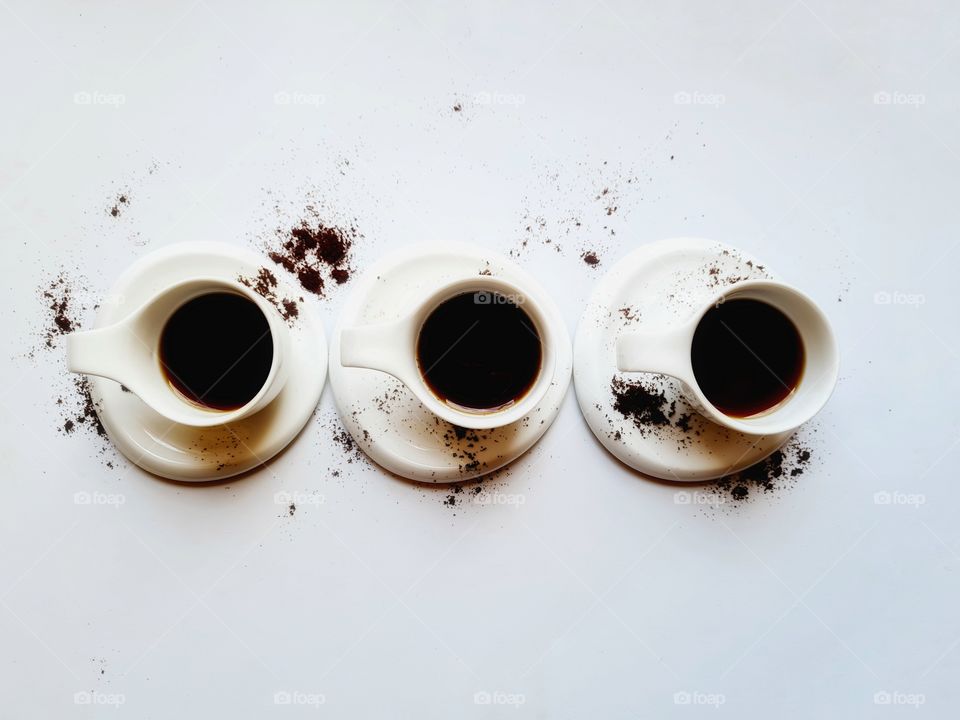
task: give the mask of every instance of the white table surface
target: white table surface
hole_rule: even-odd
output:
[[[0,716],[7,718],[111,717],[874,717],[955,717],[960,699],[960,529],[956,520],[958,443],[957,198],[960,7],[955,3],[708,2],[458,3],[272,3],[269,9],[211,0],[145,4],[0,1],[0,232],[3,276],[2,449],[4,499],[0,508]],[[412,485],[344,456],[331,440],[332,398],[327,387],[315,417],[291,448],[267,467],[227,486],[189,487],[160,481],[119,460],[111,470],[89,433],[62,434],[56,399],[66,385],[62,343],[28,357],[46,323],[36,290],[60,269],[86,277],[94,300],[134,258],[171,242],[208,238],[254,247],[313,197],[332,221],[356,220],[360,268],[389,249],[420,240],[464,240],[506,252],[520,244],[529,215],[547,223],[518,258],[555,296],[573,333],[583,303],[605,267],[642,243],[678,234],[714,237],[758,255],[821,303],[835,323],[843,353],[842,379],[813,436],[814,463],[796,486],[740,506],[709,510],[676,502],[677,488],[643,479],[609,457],[585,426],[571,389],[556,425],[496,486],[523,504],[446,507],[444,491]],[[278,492],[313,494],[291,518],[273,499]],[[114,494],[122,505],[77,504],[77,492]],[[330,329],[345,295],[319,301]],[[608,186],[619,208],[609,217],[594,196]],[[603,264],[593,271],[577,255],[599,247]],[[120,218],[107,212],[120,191],[131,197]],[[563,254],[543,244],[545,236],[561,240]]]

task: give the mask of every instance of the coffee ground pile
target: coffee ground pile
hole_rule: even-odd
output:
[[[238,281],[254,291],[273,305],[285,320],[290,324],[299,316],[299,307],[296,301],[278,296],[276,290],[278,283],[276,275],[268,268],[260,268],[256,277],[239,277]]]
[[[336,285],[342,285],[350,279],[354,271],[351,265],[351,252],[355,241],[362,236],[354,226],[342,228],[327,225],[314,216],[302,221],[287,232],[280,234],[279,245],[266,247],[266,251],[271,260],[295,276],[304,290],[321,297],[326,294],[327,283],[332,281]],[[312,208],[308,208],[308,213],[315,214]]]
[[[614,376],[611,382],[611,389],[614,399],[613,408],[625,417],[630,419],[645,438],[653,429],[672,425],[689,431],[692,417],[690,413],[677,414],[676,400],[668,401],[664,390],[652,384],[638,380],[630,381]]]
[[[686,448],[701,434],[698,424],[706,421],[691,412],[677,413],[677,400],[668,400],[666,392],[655,384],[639,380],[627,381],[614,376],[611,382],[614,410],[630,420],[644,437],[670,427],[678,429],[683,439],[678,445],[678,449]],[[727,500],[740,503],[755,495],[768,493],[784,488],[803,475],[812,459],[812,452],[807,442],[795,434],[784,447],[750,467],[706,484],[702,489],[720,502]],[[621,440],[621,433],[617,430],[612,437],[616,440]]]

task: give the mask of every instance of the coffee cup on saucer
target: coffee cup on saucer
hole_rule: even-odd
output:
[[[67,364],[70,371],[109,378],[123,385],[159,414],[176,423],[196,427],[211,427],[241,420],[265,408],[280,392],[287,378],[288,330],[276,309],[256,293],[239,282],[210,277],[185,280],[161,290],[123,320],[107,327],[70,334],[67,339]]]
[[[428,410],[454,425],[474,429],[490,429],[514,423],[534,410],[553,382],[556,359],[551,328],[544,310],[516,284],[497,277],[473,275],[454,280],[417,298],[401,319],[387,323],[345,327],[340,334],[340,363],[346,367],[366,368],[386,372],[404,383]]]
[[[621,334],[616,343],[617,366],[620,371],[660,373],[679,379],[685,398],[707,418],[727,428],[751,435],[770,435],[791,431],[813,417],[827,402],[836,384],[839,366],[838,345],[826,316],[809,297],[788,285],[769,280],[752,280],[738,283],[699,307],[691,317],[672,327],[655,332]]]

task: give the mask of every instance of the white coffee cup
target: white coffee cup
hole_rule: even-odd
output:
[[[628,333],[618,337],[616,349],[618,369],[623,372],[647,372],[668,375],[680,381],[685,397],[697,410],[716,423],[737,431],[754,435],[775,434],[794,430],[819,412],[832,394],[838,376],[839,356],[836,340],[826,317],[813,301],[796,289],[778,282],[766,280],[753,280],[739,283],[727,289],[700,308],[688,319],[662,332]],[[704,315],[715,306],[734,299],[755,299],[771,305],[792,321],[800,336],[804,348],[805,364],[800,380],[785,399],[766,411],[746,417],[736,417],[725,414],[711,403],[698,383],[693,370],[691,351],[695,331]]]
[[[451,282],[418,298],[399,321],[345,328],[340,332],[340,361],[343,366],[372,369],[390,374],[406,385],[427,409],[439,417],[457,426],[473,429],[491,429],[515,422],[532,412],[542,399],[552,383],[556,361],[553,334],[541,307],[517,285],[495,277],[471,275]],[[505,298],[522,309],[534,324],[541,342],[541,365],[536,378],[527,392],[510,405],[490,411],[469,409],[449,404],[436,395],[426,381],[417,360],[417,347],[420,330],[428,317],[442,302],[465,293],[477,293],[476,302],[495,302],[500,297]],[[510,347],[504,347],[503,352],[510,352]]]
[[[255,292],[240,283],[217,278],[193,278],[162,290],[123,320],[110,326],[89,331],[73,333],[67,337],[67,364],[70,371],[109,378],[122,384],[158,413],[175,422],[194,427],[209,427],[237,421],[254,414],[268,405],[282,389],[287,377],[287,366],[284,360],[288,353],[289,341],[288,328],[276,308]],[[188,301],[207,294],[225,292],[243,296],[256,304],[267,320],[273,343],[272,363],[264,384],[255,396],[242,407],[230,410],[220,410],[204,406],[189,399],[173,387],[163,370],[160,357],[160,340],[163,329],[174,312]]]

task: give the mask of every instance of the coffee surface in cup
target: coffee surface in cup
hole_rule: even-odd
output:
[[[195,298],[180,306],[166,322],[160,337],[160,359],[163,370],[170,384],[190,401],[215,410],[234,410],[247,404],[261,390],[269,375],[273,360],[273,339],[267,319],[256,304],[242,295],[224,292],[213,292]]]
[[[535,324],[518,303],[497,292],[468,292],[450,298],[433,310],[422,326],[417,343],[417,359],[422,376],[435,395],[448,404],[475,411],[493,411],[507,407],[519,400],[529,391],[539,375],[542,359],[541,339]]]
[[[748,298],[734,298],[712,308],[702,317],[693,337],[691,358],[694,375],[704,394],[715,407],[726,415],[743,418],[761,413],[777,405],[790,395],[800,382],[805,364],[805,352],[803,342],[795,325],[783,312],[768,303]]]

